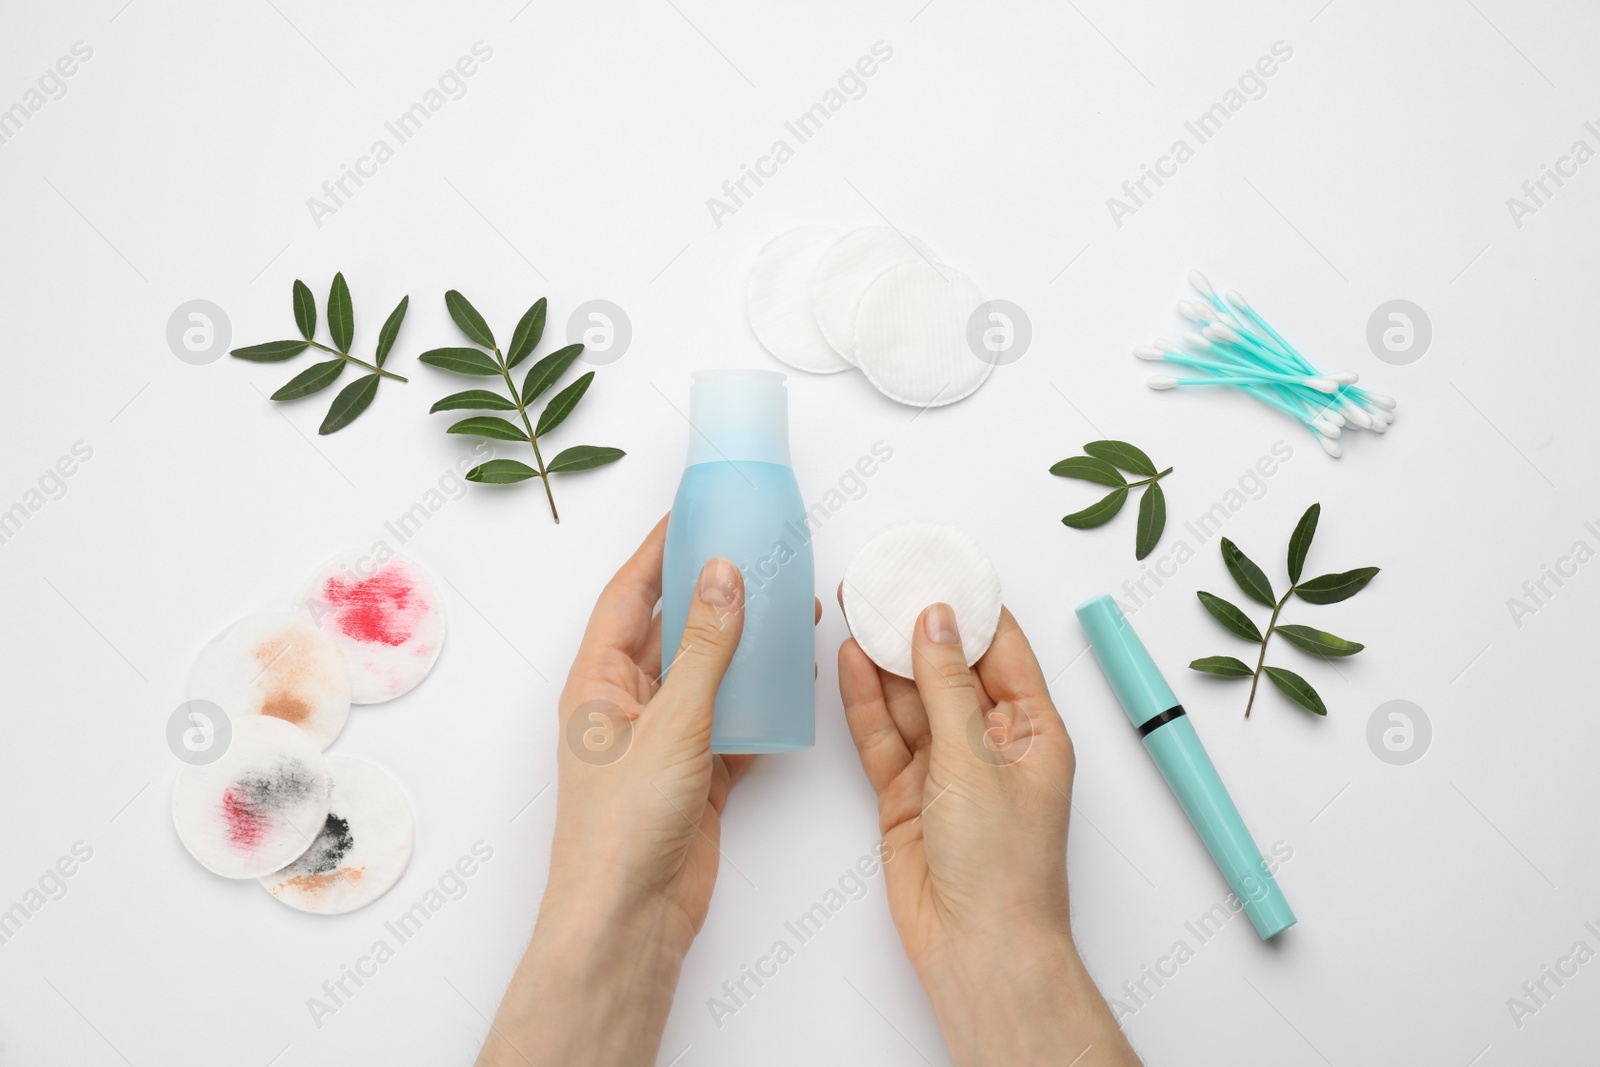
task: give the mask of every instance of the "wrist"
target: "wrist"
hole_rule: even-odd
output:
[[[570,1063],[617,1064],[649,1061],[658,1047],[690,939],[673,905],[661,899],[589,882],[556,884],[553,875],[540,909],[532,940],[505,996],[484,1049],[480,1064]]]
[[[610,856],[591,847],[587,852],[577,849],[555,849],[535,932],[547,928],[554,932],[635,943],[639,939],[659,944],[662,949],[686,956],[700,925],[684,910],[656,875],[621,856]]]
[[[1077,951],[1066,925],[1047,924],[1041,927],[979,935],[941,947],[918,969],[954,1064],[1054,1064],[1070,1061],[1088,1046],[1121,1043],[1114,1024]],[[1100,1062],[1092,1055],[1082,1060],[1084,1065]]]
[[[578,955],[567,959],[568,964],[592,957],[598,962],[608,961],[614,953],[648,954],[651,961],[680,964],[690,948],[698,928],[667,894],[626,879],[614,871],[589,869],[582,871],[552,871],[540,906],[532,943],[547,944]]]

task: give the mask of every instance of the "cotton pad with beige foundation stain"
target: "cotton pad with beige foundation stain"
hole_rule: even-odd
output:
[[[203,648],[190,671],[188,699],[211,701],[233,718],[265,714],[288,722],[302,729],[320,749],[326,749],[345,725],[352,700],[344,656],[333,640],[300,617],[283,613],[261,613],[242,618]]]
[[[415,561],[404,555],[357,549],[339,555],[316,570],[297,603],[295,611],[328,636],[342,651],[350,681],[352,704],[372,704],[394,699],[418,685],[434,667],[446,635],[446,619],[443,601],[433,580]]]
[[[858,309],[866,292],[877,277],[890,267],[908,263],[932,263],[937,259],[931,248],[916,237],[889,227],[874,227],[852,231],[837,239],[821,256],[810,284],[810,299],[818,328],[831,347],[846,361],[859,365],[854,350]]]
[[[366,906],[382,896],[399,881],[412,855],[414,836],[414,815],[405,793],[390,774],[370,762],[343,756],[329,756],[326,761],[333,781],[327,820],[309,848],[289,865],[258,880],[279,901],[298,910],[325,915],[341,914]]]
[[[946,603],[953,609],[965,659],[970,667],[984,654],[996,633],[1002,605],[1000,583],[995,567],[975,541],[956,528],[939,523],[911,522],[888,527],[870,539],[847,565],[842,584],[841,602],[852,635],[869,658],[885,671],[908,678],[914,677],[912,639],[920,615],[932,603]]]
[[[854,360],[873,386],[889,398],[908,405],[924,408],[951,404],[974,393],[992,373],[995,364],[979,356],[971,346],[967,331],[968,322],[985,298],[972,279],[946,265],[920,262],[903,263],[882,271],[863,294],[854,322]]]
[[[811,301],[811,283],[819,262],[838,237],[837,231],[823,226],[803,226],[775,237],[760,251],[746,286],[746,307],[748,320],[755,337],[772,356],[790,367],[811,373],[828,374],[852,369],[852,364],[833,349],[819,328]]]
[[[234,879],[257,878],[280,869],[307,851],[327,820],[332,783],[325,759],[306,733],[282,719],[261,714],[229,718],[230,731],[225,752],[211,763],[185,766],[179,773],[172,796],[173,821],[181,842],[201,865],[216,874]]]

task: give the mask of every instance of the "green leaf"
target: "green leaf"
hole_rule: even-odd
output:
[[[471,340],[485,348],[494,349],[496,345],[492,334],[485,320],[458,290],[448,290],[445,297],[448,311],[455,323]]]
[[[1197,596],[1204,607],[1216,620],[1232,633],[1246,640],[1258,643],[1262,641],[1262,635],[1251,619],[1240,609],[1229,602],[1206,591],[1198,591]]]
[[[271,396],[273,401],[286,401],[301,398],[318,392],[332,385],[340,376],[346,364],[345,360],[340,357],[331,360],[315,364],[298,374]]]
[[[319,430],[320,435],[331,434],[343,428],[366,410],[374,398],[382,376],[374,373],[360,377],[342,389],[333,402]]]
[[[1112,465],[1104,460],[1086,456],[1066,458],[1050,467],[1050,473],[1057,476],[1081,479],[1109,486],[1121,486],[1126,484],[1126,480]]]
[[[1276,626],[1275,630],[1293,645],[1308,653],[1325,658],[1337,658],[1351,656],[1363,650],[1363,644],[1346,640],[1335,635],[1303,625],[1293,624]]]
[[[1343,572],[1323,575],[1296,586],[1293,590],[1301,599],[1314,604],[1330,604],[1340,602],[1353,596],[1366,586],[1379,571],[1378,567],[1366,567]]]
[[[515,367],[530,355],[541,339],[545,324],[547,308],[547,301],[542,297],[533,304],[519,321],[515,328],[507,355],[508,366]]]
[[[1320,716],[1326,716],[1327,710],[1317,692],[1300,676],[1289,670],[1268,666],[1264,671],[1279,690],[1300,706]]]
[[[571,447],[556,455],[546,468],[549,473],[582,471],[591,469],[617,461],[625,455],[624,451],[614,448],[583,445]]]
[[[1291,537],[1289,544],[1287,561],[1289,577],[1291,584],[1299,581],[1307,554],[1315,533],[1320,515],[1320,503],[1314,503],[1302,516]]]
[[[1196,671],[1230,679],[1251,678],[1254,673],[1250,667],[1236,658],[1227,656],[1213,656],[1194,660],[1189,664],[1190,668]]]
[[[525,406],[530,405],[563,375],[582,352],[584,345],[574,344],[555,351],[542,358],[531,367],[525,379],[522,390],[522,399]]]
[[[381,329],[375,355],[375,363],[379,368],[383,366],[396,338],[407,311],[409,300],[408,295],[402,297],[402,299],[386,320]]]
[[[1163,491],[1157,482],[1151,482],[1141,496],[1138,518],[1136,540],[1136,559],[1143,560],[1154,550],[1162,535],[1166,519],[1166,509]]]
[[[303,281],[296,279],[293,284],[292,293],[294,316],[298,327],[303,337],[309,341],[314,337],[317,320],[316,308],[313,294]]]
[[[461,374],[481,376],[499,376],[501,372],[498,365],[492,357],[478,349],[460,347],[462,348],[439,348],[422,353],[418,358],[421,362]]]
[[[1088,455],[1102,460],[1122,469],[1145,476],[1155,476],[1158,470],[1146,453],[1134,446],[1125,442],[1110,440],[1102,440],[1087,443],[1083,449]]]
[[[336,274],[331,287],[327,310],[327,317],[330,333],[336,348],[343,353],[348,353],[353,339],[353,311],[350,293],[345,279],[341,272]]]
[[[1119,512],[1127,497],[1129,491],[1125,485],[1114,490],[1095,504],[1090,507],[1063,517],[1062,522],[1070,527],[1081,529],[1087,529],[1097,527],[1107,522]]]
[[[501,440],[526,442],[528,439],[523,431],[505,419],[493,416],[476,416],[459,421],[450,427],[446,433],[472,435]]]
[[[265,343],[231,350],[230,355],[244,360],[263,363],[285,361],[299,354],[309,347],[309,342],[301,340],[284,340]]]
[[[577,405],[591,384],[595,372],[589,371],[567,387],[555,395],[542,412],[535,427],[535,437],[541,437],[564,421]]]
[[[1221,542],[1221,552],[1227,569],[1244,592],[1253,599],[1267,607],[1275,607],[1276,603],[1270,583],[1260,568],[1255,564],[1229,539],[1223,538]]]
[[[465,476],[467,481],[490,484],[508,484],[522,481],[539,476],[537,470],[519,461],[507,459],[495,459],[470,469]]]
[[[448,410],[465,409],[490,410],[515,410],[515,404],[501,395],[489,390],[475,389],[452,394],[437,401],[430,409],[430,413]]]

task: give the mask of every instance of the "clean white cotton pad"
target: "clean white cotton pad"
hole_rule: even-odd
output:
[[[853,231],[839,238],[825,251],[811,280],[810,296],[817,325],[830,346],[848,362],[857,363],[854,353],[857,309],[867,289],[884,270],[895,265],[914,262],[931,263],[937,258],[931,249],[917,238],[888,227],[877,227]]]
[[[917,262],[894,266],[881,273],[864,294],[855,321],[854,359],[870,382],[888,397],[902,403],[923,408],[950,404],[973,393],[991,374],[994,364],[980,357],[969,347],[967,323],[984,298],[973,280],[948,266]]]
[[[259,882],[282,902],[296,909],[319,914],[342,914],[368,905],[386,893],[399,879],[408,864],[413,847],[414,819],[410,804],[398,783],[388,772],[363,760],[329,755],[327,765],[332,777],[332,792],[326,822],[307,851],[283,869],[262,877]]]
[[[750,275],[746,295],[747,314],[753,333],[770,354],[791,368],[814,373],[833,373],[850,369],[852,365],[834,350],[820,332],[811,302],[811,282],[821,258],[837,238],[837,231],[827,227],[807,226],[794,229],[771,240],[760,253]]]
[[[331,560],[315,573],[297,604],[297,611],[330,637],[344,654],[354,704],[378,703],[400,696],[415,687],[431,671],[444,641],[446,629],[444,605],[431,578],[413,560],[401,555],[353,550]]]
[[[881,668],[906,678],[913,677],[912,637],[919,616],[931,603],[944,602],[954,609],[967,665],[975,663],[986,651],[996,632],[1001,608],[1001,589],[996,569],[978,545],[961,531],[943,524],[916,522],[894,525],[878,533],[861,548],[847,566],[843,581],[842,604],[851,633],[866,654]]]
[[[212,763],[185,766],[178,775],[171,801],[175,826],[184,846],[208,870],[228,878],[256,878],[279,869],[306,851],[324,824],[329,810],[331,781],[324,757],[303,731],[281,719],[263,715],[230,716],[231,736],[226,751]]]
[[[304,731],[320,749],[326,749],[345,725],[351,702],[350,685],[343,657],[336,643],[303,619],[290,614],[262,613],[240,619],[201,650],[190,672],[188,695],[190,700],[207,700],[221,707],[232,718],[264,714],[288,721]]]

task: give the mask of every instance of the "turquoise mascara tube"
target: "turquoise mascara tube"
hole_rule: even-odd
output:
[[[1098,664],[1132,725],[1263,941],[1295,924],[1295,917],[1206,752],[1190,720],[1130,624],[1110,595],[1087,600],[1075,610]]]

